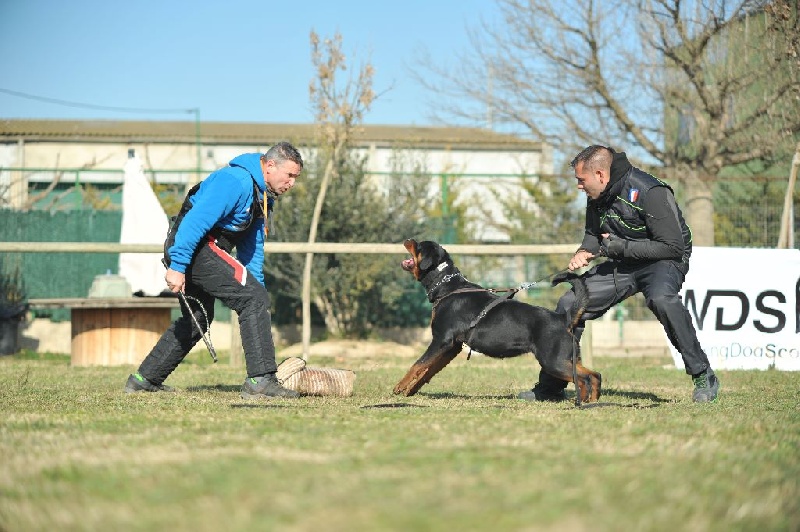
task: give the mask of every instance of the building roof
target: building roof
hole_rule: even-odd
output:
[[[0,119],[0,142],[7,143],[22,140],[26,142],[101,142],[195,144],[198,140],[197,123],[193,121],[130,121],[108,120],[52,120]],[[363,125],[356,129],[354,136],[357,145],[383,147],[412,146],[417,149],[455,148],[472,150],[541,151],[541,143],[502,133],[476,128],[425,126]],[[312,144],[317,127],[313,124],[294,124],[231,122],[200,122],[199,127],[199,141],[204,144],[230,145],[269,144],[282,140],[289,140],[298,144]]]

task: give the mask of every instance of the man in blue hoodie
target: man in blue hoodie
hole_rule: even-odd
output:
[[[264,255],[263,246],[268,233],[275,200],[293,187],[303,168],[302,157],[295,147],[285,141],[272,146],[264,155],[256,153],[243,154],[230,161],[229,166],[214,172],[190,190],[179,213],[172,223],[165,245],[166,284],[173,293],[183,292],[191,308],[182,307],[182,314],[162,336],[134,374],[130,375],[125,387],[126,392],[155,392],[173,390],[163,383],[203,335],[193,323],[191,312],[205,332],[213,319],[214,300],[218,299],[238,314],[243,349],[245,354],[247,374],[241,393],[242,398],[274,397],[297,398],[299,393],[282,387],[276,377],[275,349],[271,331],[270,298],[264,283],[263,265]],[[234,247],[237,251],[235,258],[231,253]]]

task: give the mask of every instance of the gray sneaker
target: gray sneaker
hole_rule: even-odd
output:
[[[538,385],[531,390],[520,392],[517,396],[518,399],[535,402],[535,401],[558,402],[566,401],[567,399],[565,391],[561,390],[557,392],[547,392],[537,389]]]
[[[240,395],[244,399],[252,399],[264,397],[267,398],[297,398],[301,396],[298,392],[283,387],[274,374],[267,374],[266,376],[254,378],[246,378],[243,384]]]
[[[702,403],[713,402],[717,400],[720,383],[713,371],[710,369],[692,377],[693,382],[695,387],[692,396],[692,400],[697,403]]]
[[[169,386],[162,384],[158,385],[154,384],[138,373],[134,373],[129,376],[124,389],[125,393],[148,392],[173,392],[176,390]]]

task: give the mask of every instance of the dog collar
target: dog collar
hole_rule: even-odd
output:
[[[460,277],[466,281],[469,281],[459,272],[443,276],[439,281],[430,288],[427,292],[428,299],[431,300],[431,293],[439,286],[444,283],[448,282],[452,279],[456,277]]]
[[[440,273],[447,268],[448,264],[446,261],[443,261],[433,269],[428,272],[420,281],[424,285],[430,278],[434,277]]]
[[[447,269],[448,263],[445,261],[441,262],[436,268],[430,271],[423,277],[422,282],[424,283],[426,279],[430,276],[435,274],[436,273],[441,273],[446,267]]]

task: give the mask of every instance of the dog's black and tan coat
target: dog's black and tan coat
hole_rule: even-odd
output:
[[[553,284],[568,280],[573,286],[576,294],[576,307],[567,314],[562,314],[540,307],[509,299],[497,302],[502,297],[469,281],[462,276],[445,249],[435,242],[409,239],[403,243],[412,257],[402,262],[403,269],[412,273],[425,289],[433,307],[431,325],[433,339],[426,350],[394,388],[396,394],[413,395],[460,353],[465,343],[475,351],[494,358],[507,358],[529,353],[534,355],[545,372],[564,381],[573,382],[573,341],[572,329],[582,314],[587,298],[583,279],[573,274],[562,275],[553,280]],[[581,402],[598,401],[601,391],[601,375],[584,367],[579,358],[576,367],[577,381],[576,385]]]

